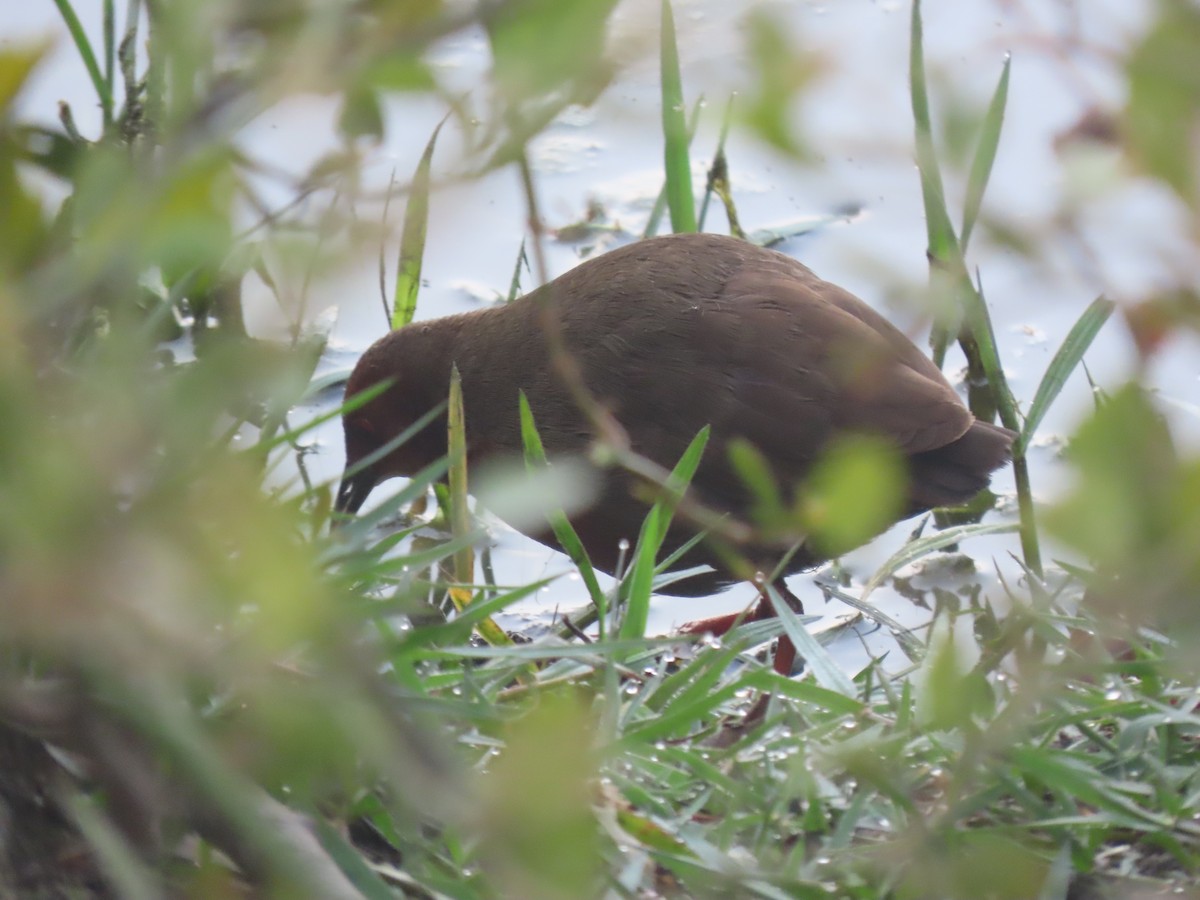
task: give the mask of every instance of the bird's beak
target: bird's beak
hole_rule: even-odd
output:
[[[343,475],[338,491],[334,508],[335,512],[347,517],[352,516],[358,511],[373,489],[377,482],[377,477],[370,467],[358,471],[351,475]],[[335,519],[335,525],[339,521]]]

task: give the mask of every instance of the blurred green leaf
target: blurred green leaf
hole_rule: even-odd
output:
[[[1079,430],[1068,446],[1067,456],[1078,475],[1078,484],[1047,513],[1047,525],[1059,539],[1087,555],[1099,569],[1091,596],[1097,607],[1126,619],[1174,624],[1177,637],[1193,639],[1200,627],[1193,600],[1200,587],[1200,556],[1194,551],[1200,544],[1200,459],[1180,460],[1167,424],[1142,387],[1130,383],[1113,394]]]
[[[1194,208],[1200,205],[1200,168],[1196,135],[1200,125],[1200,67],[1196,63],[1200,50],[1200,8],[1187,0],[1159,0],[1157,18],[1147,34],[1129,56],[1126,67],[1129,84],[1129,99],[1125,117],[1125,138],[1133,154],[1148,172],[1169,184],[1183,200]]]
[[[1171,516],[1178,488],[1179,462],[1167,424],[1142,390],[1129,384],[1114,394],[1074,435],[1068,447],[1068,458],[1081,475],[1081,484],[1051,513],[1047,524],[1062,537],[1094,559],[1117,567],[1135,562],[1140,555],[1171,536]]]
[[[385,91],[419,91],[432,90],[437,86],[427,63],[418,56],[405,53],[394,53],[372,62],[362,75],[363,82],[378,90]]]
[[[484,799],[486,855],[499,883],[501,896],[546,900],[565,900],[596,895],[600,866],[598,825],[592,813],[593,786],[596,770],[592,740],[595,727],[583,697],[572,690],[542,691],[533,709],[506,729],[505,748],[480,778]]]
[[[1037,896],[1045,880],[1049,865],[1040,847],[1025,845],[1010,835],[993,830],[962,830],[947,836],[945,843],[927,844],[915,852],[911,842],[903,840],[891,849],[896,858],[889,860],[888,870],[902,869],[896,894],[906,900],[935,897],[951,900],[971,900],[985,896],[997,900],[1027,900]]]
[[[982,655],[974,634],[972,616],[964,615],[952,619],[948,613],[943,613],[935,619],[929,636],[926,652],[914,677],[915,709],[917,720],[921,725],[932,730],[949,730],[969,725],[972,716],[984,713],[988,691],[986,679],[974,670]]]
[[[755,69],[755,91],[741,108],[741,117],[759,137],[778,149],[796,158],[806,158],[810,152],[804,139],[796,130],[795,106],[822,72],[823,67],[819,58],[790,41],[787,26],[776,15],[760,7],[751,11],[746,20],[748,59]]]
[[[608,82],[611,73],[603,55],[608,20],[617,0],[575,0],[565,3],[560,0],[513,0],[487,8],[485,19],[492,47],[495,80],[504,95],[515,105],[550,92],[565,93],[565,99],[583,103],[590,102]]]
[[[826,449],[810,473],[800,503],[799,510],[804,527],[814,545],[822,555],[834,557],[860,545],[884,529],[901,515],[905,503],[906,477],[904,467],[895,450],[882,441],[864,437],[844,437]]]
[[[13,148],[5,142],[5,135],[0,130],[0,208],[4,211],[0,218],[0,275],[25,271],[45,247],[48,230],[40,202],[24,186],[21,181]]]
[[[730,463],[736,473],[753,497],[751,517],[756,524],[763,528],[785,527],[790,521],[790,516],[782,501],[778,483],[768,461],[759,450],[746,440],[740,438],[729,441],[727,449]]]
[[[44,43],[21,47],[7,46],[0,50],[0,122],[8,119],[10,106],[27,81],[31,73],[46,53],[49,45]]]
[[[384,133],[384,121],[379,95],[368,87],[346,92],[339,120],[339,129],[348,138],[370,137],[376,140],[382,140]]]

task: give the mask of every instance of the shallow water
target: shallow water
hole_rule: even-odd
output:
[[[1179,208],[1165,190],[1147,181],[1117,176],[1120,163],[1107,148],[1056,148],[1056,142],[1091,107],[1119,109],[1123,84],[1113,62],[1146,24],[1154,6],[1147,0],[1091,0],[1085,17],[1074,4],[1049,0],[929,0],[924,5],[926,52],[936,117],[950,110],[980,112],[987,103],[1007,52],[1013,59],[1008,115],[983,214],[1034,242],[1036,257],[1025,257],[981,227],[969,255],[984,282],[1012,389],[1027,404],[1060,340],[1099,292],[1126,303],[1144,299],[1182,273],[1197,274]],[[903,328],[917,327],[928,274],[920,190],[912,155],[912,126],[907,92],[908,4],[887,0],[844,0],[840,3],[778,2],[761,5],[785,21],[792,39],[822,60],[824,74],[794,116],[814,158],[802,165],[735,131],[727,148],[736,202],[747,229],[818,218],[859,206],[863,212],[780,247],[884,311]],[[623,6],[612,41],[627,64],[594,108],[568,112],[533,144],[532,153],[543,214],[552,228],[582,219],[589,197],[603,206],[609,220],[639,233],[661,181],[655,1],[635,0]],[[433,195],[418,319],[471,309],[507,290],[526,217],[515,173],[502,170],[475,181],[445,185]],[[703,92],[709,106],[695,143],[697,186],[703,185],[703,161],[713,150],[726,97],[749,83],[739,4],[697,0],[676,3],[688,102]],[[337,308],[338,317],[322,369],[346,368],[386,328],[378,295],[375,247],[366,247],[347,269],[315,285],[309,309]],[[332,126],[337,108],[327,97],[296,97],[253,122],[241,138],[248,151],[298,174],[336,146]],[[1175,339],[1150,370],[1182,443],[1200,448],[1200,345],[1191,337]],[[389,136],[367,167],[371,186],[384,188],[393,169],[406,178],[444,111],[433,99],[407,98],[389,105]],[[1052,498],[1065,487],[1056,449],[1093,403],[1086,379],[1076,374],[1046,418],[1032,461],[1034,490],[1041,501]],[[68,100],[85,135],[97,121],[83,70],[66,39],[23,99],[23,108],[51,122],[59,99]],[[497,525],[493,557],[499,583],[518,583],[570,569],[565,558]],[[488,65],[483,35],[468,33],[443,43],[434,53],[439,77],[463,90],[476,83]],[[1124,327],[1114,317],[1086,358],[1098,383],[1112,387],[1133,373],[1134,352]],[[701,600],[661,600],[650,625],[658,632],[751,602],[749,587]],[[0,8],[0,42],[62,30],[51,3]],[[587,598],[576,577],[568,575],[512,613],[508,624],[543,621],[556,607],[571,608]],[[965,546],[988,590],[995,594],[993,564],[1015,579],[1016,539],[980,538]],[[862,626],[833,643],[838,658],[851,670],[895,645],[884,631]],[[846,569],[860,582],[902,544],[914,526],[910,521],[842,560]],[[320,451],[306,460],[313,478],[335,480],[343,462],[339,428],[333,424],[316,432]],[[282,327],[272,297],[250,285],[250,328],[268,336]],[[920,626],[928,614],[893,591],[880,590],[871,599],[906,625]],[[846,607],[823,603],[810,575],[789,580],[811,612],[844,615]],[[439,145],[435,175],[455,172],[463,140],[449,125]],[[552,275],[576,263],[581,248],[550,242]],[[961,206],[962,168],[946,172],[952,211]],[[297,422],[337,401],[332,392],[294,415]],[[954,580],[935,559],[931,582],[952,588]],[[1010,472],[995,480],[997,492],[1012,497]],[[96,10],[80,9],[92,34],[99,32]],[[1069,214],[1082,243],[1059,227]],[[716,209],[708,229],[724,230],[724,216]],[[954,375],[961,361],[952,357],[946,370]]]

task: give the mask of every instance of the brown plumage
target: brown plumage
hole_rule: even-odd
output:
[[[452,363],[462,375],[469,462],[522,453],[517,392],[526,392],[548,456],[586,455],[593,434],[551,365],[539,318],[540,300],[555,304],[564,340],[589,390],[627,430],[632,450],[669,469],[704,425],[712,426],[710,441],[691,489],[700,502],[744,518],[750,498],[728,463],[727,444],[744,437],[764,455],[788,497],[836,434],[865,433],[885,438],[907,459],[910,479],[906,515],[968,501],[1007,460],[1014,435],[1008,430],[975,420],[936,367],[899,331],[868,306],[787,256],[725,236],[694,234],[655,238],[623,247],[585,262],[532,294],[507,305],[415,324],[388,334],[366,351],[349,379],[347,397],[392,378],[388,390],[344,418],[348,468],[446,399]],[[606,470],[596,503],[571,520],[596,567],[610,573],[617,566],[620,541],[635,541],[647,506],[633,497],[629,476]],[[409,475],[447,453],[445,417],[379,462],[342,481],[337,509],[354,513],[377,482],[396,475]],[[703,543],[679,563],[681,568],[709,562],[717,570],[675,582],[666,592],[683,596],[710,593],[736,581]],[[763,571],[772,571],[781,554],[777,546],[742,548]],[[674,523],[663,553],[682,545],[695,531],[686,522]],[[788,572],[814,566],[822,557],[805,546],[790,561]],[[548,530],[531,536],[553,545]]]

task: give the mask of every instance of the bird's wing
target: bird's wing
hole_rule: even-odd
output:
[[[691,439],[705,424],[712,427],[711,445],[699,481],[721,482],[729,441],[742,437],[760,450],[784,481],[802,478],[834,432],[851,431],[881,435],[908,456],[956,441],[974,420],[936,368],[904,336],[857,299],[799,268],[807,277],[769,275],[732,278],[717,297],[675,304],[654,304],[655,316],[634,316],[585,353],[583,368],[629,431],[637,450],[667,466],[673,464]]]

